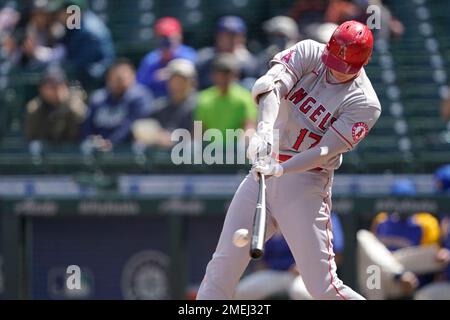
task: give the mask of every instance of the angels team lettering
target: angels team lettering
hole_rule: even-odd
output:
[[[311,121],[317,125],[317,127],[323,131],[326,131],[329,124],[333,124],[337,119],[329,112],[327,110],[322,104],[318,104],[316,99],[312,96],[308,96],[308,92],[304,88],[300,88],[291,94],[288,98],[291,102],[298,106],[298,110],[308,117]]]

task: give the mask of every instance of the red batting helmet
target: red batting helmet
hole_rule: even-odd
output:
[[[324,51],[322,57],[323,63],[328,67],[342,73],[349,74],[357,73],[366,63],[372,54],[373,44],[373,36],[371,30],[364,24],[351,20],[343,23],[335,30]]]

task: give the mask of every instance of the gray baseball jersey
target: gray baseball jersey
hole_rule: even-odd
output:
[[[290,155],[304,151],[318,144],[324,134],[330,130],[340,137],[335,139],[337,144],[340,138],[350,151],[366,136],[378,118],[381,111],[380,104],[368,78],[363,70],[354,78],[345,83],[336,83],[321,60],[321,56],[324,46],[311,40],[307,40],[298,43],[293,47],[276,55],[273,62],[285,65],[285,71],[278,76],[289,91],[280,101],[280,106],[274,129],[279,129],[280,161],[286,160]],[[320,166],[325,169],[291,173],[267,180],[266,199],[268,216],[267,236],[269,239],[278,228],[282,232],[288,243],[307,289],[312,297],[318,299],[364,299],[359,294],[343,284],[337,275],[332,243],[331,206],[331,194],[334,171],[341,163],[343,156],[339,155]],[[229,207],[217,248],[207,267],[205,276],[198,293],[198,299],[232,299],[237,284],[249,261],[248,247],[238,248],[233,245],[232,238],[235,231],[242,228],[251,230],[258,193],[258,184],[251,176],[247,176],[238,189]]]
[[[285,66],[287,71],[280,79],[290,91],[280,102],[280,113],[274,128],[279,130],[279,143],[280,151],[301,152],[318,144],[326,131],[331,130],[347,145],[349,150],[353,149],[368,133],[379,117],[381,108],[378,98],[364,70],[362,70],[357,78],[346,83],[333,83],[333,78],[321,60],[321,56],[325,45],[311,40],[306,40],[298,43],[293,47],[281,52],[274,57],[271,63],[279,63]],[[323,164],[322,168],[331,169],[337,169],[342,161],[342,156],[340,155]]]

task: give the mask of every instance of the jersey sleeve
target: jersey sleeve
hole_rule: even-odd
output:
[[[332,124],[330,128],[348,147],[349,151],[353,149],[356,145],[366,137],[371,129],[377,121],[381,113],[380,107],[375,104],[368,103],[365,99],[358,99],[363,101],[357,102],[359,101],[352,102],[347,106],[342,108],[341,114],[337,116],[337,120]]]
[[[320,63],[321,59],[321,55],[323,50],[323,45],[315,41],[311,40],[304,40],[299,42],[295,45],[275,55],[271,62],[271,66],[277,63],[284,65],[289,72],[295,77],[297,82],[303,75],[314,70],[316,66]]]

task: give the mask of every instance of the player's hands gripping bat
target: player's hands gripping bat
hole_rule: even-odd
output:
[[[268,157],[257,160],[253,166],[252,165],[251,173],[255,180],[258,181],[259,179],[260,174],[270,177],[271,176],[279,177],[283,175],[284,171],[282,166],[274,159],[271,157]]]
[[[272,146],[274,141],[273,132],[273,128],[268,127],[268,126],[261,122],[258,126],[256,133],[251,137],[247,151],[247,156],[251,163],[256,163],[258,160],[266,158],[270,156],[272,152]]]

